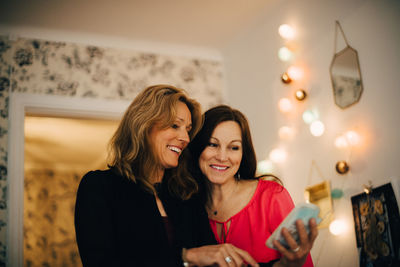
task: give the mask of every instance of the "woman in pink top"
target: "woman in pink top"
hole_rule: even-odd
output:
[[[247,120],[241,112],[224,105],[210,109],[206,112],[202,129],[189,145],[193,158],[193,171],[203,185],[204,190],[203,199],[207,210],[211,227],[218,243],[230,243],[250,253],[253,258],[264,266],[314,266],[309,252],[318,233],[315,219],[310,220],[309,225],[311,230],[308,235],[301,220],[296,222],[300,238],[299,244],[292,238],[287,229],[283,229],[282,233],[290,247],[286,248],[276,241],[273,243],[277,250],[268,248],[265,243],[268,238],[294,206],[293,202],[287,190],[276,182],[256,178],[256,157]],[[231,258],[227,257],[226,261],[230,264]]]

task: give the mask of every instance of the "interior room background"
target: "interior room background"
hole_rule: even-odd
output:
[[[205,109],[219,103],[227,103],[243,111],[249,119],[258,160],[268,159],[271,151],[276,148],[283,148],[287,153],[286,161],[272,164],[271,171],[280,177],[296,203],[304,202],[304,188],[329,179],[332,188],[340,188],[344,193],[342,197],[333,200],[334,217],[343,220],[347,227],[343,234],[336,236],[331,234],[327,228],[322,229],[312,251],[312,255],[316,266],[358,266],[358,259],[351,202],[351,196],[361,193],[370,180],[373,186],[381,185],[400,175],[399,110],[400,90],[397,79],[400,75],[400,2],[396,0],[373,1],[367,0],[330,1],[326,0],[280,1],[276,0],[259,12],[246,29],[241,29],[229,40],[222,45],[214,47],[187,47],[183,44],[167,45],[160,44],[148,46],[130,39],[131,48],[110,45],[109,39],[90,38],[80,33],[68,33],[67,41],[63,31],[54,32],[38,29],[30,32],[28,25],[17,27],[0,22],[0,110],[1,114],[0,129],[0,262],[5,262],[7,247],[8,214],[7,202],[12,192],[6,191],[11,178],[7,176],[7,154],[10,149],[7,142],[9,125],[13,123],[8,117],[10,95],[16,93],[62,96],[66,98],[89,99],[130,100],[146,85],[163,82],[186,88],[190,95],[198,99]],[[348,41],[358,52],[364,89],[359,102],[343,110],[335,105],[329,71],[334,52],[335,20],[340,21]],[[296,44],[296,61],[303,65],[306,75],[302,82],[295,84],[283,84],[280,77],[290,64],[279,59],[277,52],[285,43],[278,33],[278,27],[284,23],[295,25],[297,31]],[[307,109],[318,111],[319,119],[326,125],[324,134],[318,137],[312,136],[301,115]],[[307,91],[306,101],[294,102],[294,110],[289,114],[284,114],[278,110],[278,101],[284,97],[293,98],[293,92],[298,87]],[[360,136],[360,145],[351,149],[339,149],[334,145],[335,138],[349,130],[356,130]],[[281,140],[277,130],[286,125],[293,126],[297,132],[291,140]],[[335,163],[344,159],[350,164],[350,171],[342,176],[335,171]]]

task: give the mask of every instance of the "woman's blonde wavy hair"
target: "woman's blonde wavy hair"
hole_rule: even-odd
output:
[[[126,111],[118,127],[109,144],[109,166],[115,168],[119,174],[143,186],[145,190],[154,193],[155,190],[149,179],[157,173],[158,164],[158,160],[151,145],[149,138],[149,133],[154,126],[164,129],[170,127],[176,119],[176,109],[178,101],[185,103],[191,112],[192,128],[189,133],[190,140],[194,137],[201,128],[203,121],[200,104],[196,100],[189,98],[185,90],[169,85],[162,84],[151,86],[146,88],[135,98]],[[198,191],[198,186],[195,180],[187,169],[187,158],[189,155],[185,148],[179,159],[179,163],[177,167],[165,171],[165,175],[169,176],[168,185],[170,192],[182,199],[186,199],[190,198],[192,194]]]

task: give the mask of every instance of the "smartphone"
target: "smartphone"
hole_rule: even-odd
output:
[[[276,248],[273,244],[273,240],[278,240],[284,247],[289,248],[289,246],[286,241],[284,237],[280,234],[283,227],[287,228],[294,239],[299,243],[299,236],[297,232],[297,228],[295,223],[298,219],[302,219],[308,234],[310,230],[308,225],[310,218],[315,218],[318,225],[321,221],[321,218],[317,217],[320,211],[319,207],[311,203],[301,203],[294,208],[274,231],[271,236],[267,239],[266,244],[269,248],[276,249]]]

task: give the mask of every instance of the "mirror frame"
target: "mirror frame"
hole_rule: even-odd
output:
[[[359,102],[360,99],[364,89],[362,79],[360,67],[358,54],[357,50],[353,48],[349,45],[348,44],[345,48],[340,51],[336,53],[335,53],[330,65],[330,75],[331,81],[334,97],[335,104],[342,109],[348,108],[349,107]],[[342,55],[349,50],[353,51],[356,57],[355,60],[357,70],[360,82],[360,91],[357,97],[358,98],[354,98],[353,102],[344,106],[339,104],[337,100],[337,95],[333,77],[332,70],[334,66],[334,64],[337,58]]]

